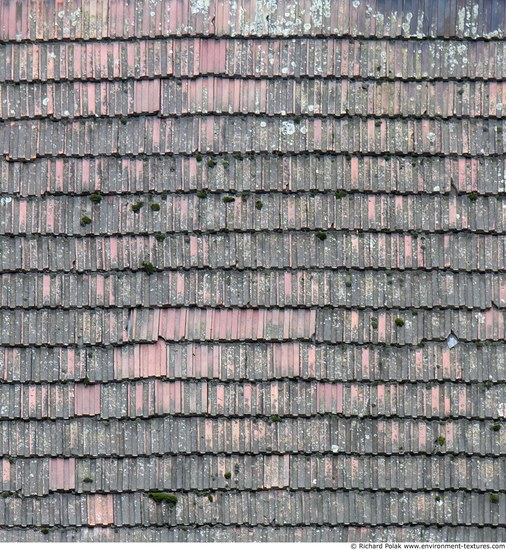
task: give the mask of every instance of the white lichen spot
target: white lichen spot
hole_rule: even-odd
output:
[[[47,106],[49,102],[49,99],[50,98],[46,97],[42,100],[42,104],[45,106]]]
[[[483,34],[483,38],[487,39],[494,38],[502,36],[502,29],[498,28],[498,29],[492,32]]]
[[[287,73],[288,75],[289,69],[287,67],[283,67],[281,70],[281,73],[286,75]]]
[[[285,135],[293,135],[295,132],[295,126],[294,122],[290,121],[283,121],[281,125],[281,132]]]
[[[10,203],[12,201],[12,197],[5,196],[7,197],[0,197],[0,204],[2,204],[2,205]]]
[[[405,34],[409,34],[410,25],[413,15],[411,12],[407,12],[405,15],[405,20],[402,24],[402,28]]]
[[[329,18],[331,14],[331,0],[313,0],[310,11],[313,22],[315,26],[322,26],[324,17]]]
[[[307,135],[307,128],[305,126],[301,126],[300,129],[300,133],[305,135],[306,133]]]
[[[498,110],[502,110],[503,108],[503,103],[497,103],[496,105],[496,109]]]
[[[377,24],[382,25],[384,24],[384,15],[378,12],[372,16],[376,19]]]
[[[333,453],[337,453],[338,451],[338,447],[337,445],[333,445],[332,444],[331,449]]]
[[[463,7],[458,11],[458,16],[457,29],[459,32],[463,34],[464,33],[466,14],[466,9],[467,8]]]
[[[207,14],[209,11],[210,0],[190,0],[190,9],[192,14]]]
[[[353,0],[352,4],[354,8],[358,8],[360,5],[360,0]]]
[[[476,3],[473,7],[472,20],[472,24],[471,31],[473,35],[477,35],[477,24],[479,12],[479,7]]]
[[[307,110],[308,108],[308,112],[314,112],[314,105],[308,105]]]
[[[435,133],[431,132],[429,134],[428,132],[427,138],[430,143],[434,143],[436,139],[436,137]]]
[[[64,11],[59,11],[58,13],[58,17],[61,18],[65,17],[64,16]]]
[[[267,125],[268,124],[264,121],[261,121],[260,123],[260,127],[265,128]]]

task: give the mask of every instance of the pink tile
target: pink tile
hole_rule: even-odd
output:
[[[75,416],[92,416],[100,414],[100,384],[87,385],[81,384],[76,384],[75,389]]]
[[[113,495],[87,495],[87,522],[89,526],[102,525],[109,525],[114,523],[114,506]]]
[[[64,490],[66,491],[76,489],[76,459],[74,458],[67,459],[61,458],[49,458],[49,489],[52,491]]]

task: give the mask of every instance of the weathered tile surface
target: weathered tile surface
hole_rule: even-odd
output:
[[[288,541],[504,541],[506,518],[506,122],[506,4],[501,0],[301,0],[105,0],[53,2],[0,0],[0,497],[0,541],[187,542]],[[176,494],[177,505],[154,502],[152,492]]]

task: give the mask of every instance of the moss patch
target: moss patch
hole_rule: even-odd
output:
[[[175,507],[177,503],[178,499],[175,494],[160,492],[154,492],[149,495],[151,499],[158,503],[166,502],[169,506],[171,508]]]
[[[145,272],[149,275],[153,274],[155,272],[155,268],[153,264],[150,262],[144,262],[142,265],[143,268]]]

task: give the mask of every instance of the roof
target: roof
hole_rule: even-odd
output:
[[[0,541],[502,541],[506,539],[506,373],[505,366],[506,260],[505,110],[506,106],[506,3],[501,0],[302,0],[160,0],[2,1],[0,14],[0,494]]]

